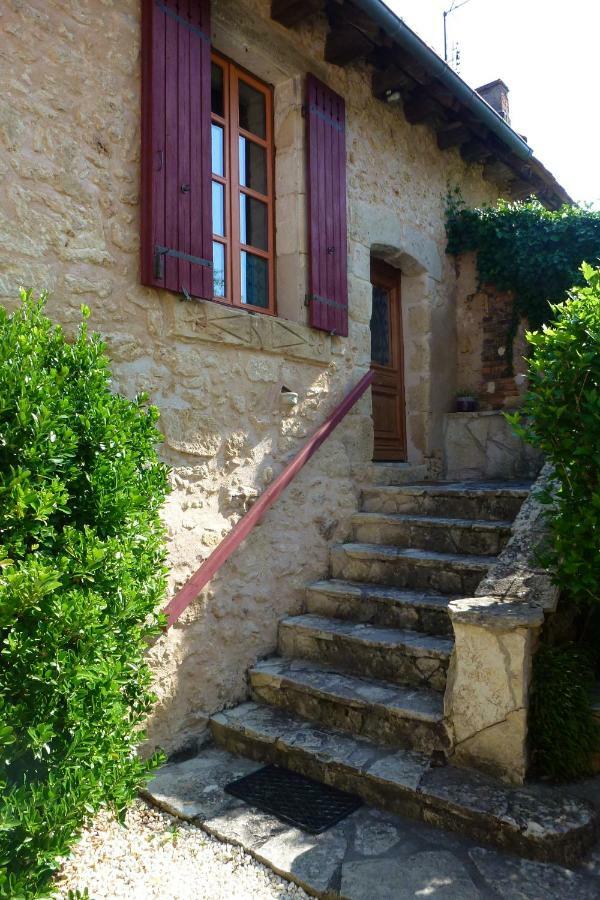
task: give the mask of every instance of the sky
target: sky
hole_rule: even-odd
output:
[[[448,54],[456,42],[460,49],[459,75],[473,88],[500,77],[508,85],[512,128],[525,136],[535,155],[552,173],[576,202],[591,203],[600,210],[600,112],[597,104],[600,82],[600,0],[468,0],[467,4],[447,15]],[[388,6],[427,43],[443,57],[443,11],[452,7],[452,0],[387,0]]]

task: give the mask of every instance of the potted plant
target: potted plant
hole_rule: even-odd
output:
[[[457,391],[456,395],[455,408],[457,412],[473,412],[478,410],[478,399],[468,390],[465,389]]]

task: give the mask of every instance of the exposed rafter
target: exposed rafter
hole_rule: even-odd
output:
[[[437,140],[438,146],[441,150],[445,150],[459,146],[467,142],[472,136],[472,131],[463,123],[459,121],[454,122],[437,130]]]
[[[292,27],[298,24],[304,20],[310,15],[320,11],[323,5],[322,0],[272,0],[271,7],[271,15],[272,19],[287,27]]]
[[[426,122],[434,127],[443,127],[448,120],[443,107],[425,88],[418,87],[408,95],[404,103],[404,111],[406,119],[412,124],[417,124]]]
[[[470,163],[483,164],[483,175],[508,191],[511,197],[525,197],[535,193],[553,209],[570,198],[548,171],[533,156],[525,162],[504,139],[487,113],[480,117],[464,90],[453,91],[453,82],[446,78],[433,51],[431,72],[427,67],[428,63],[422,52],[412,54],[410,43],[405,50],[393,41],[394,29],[393,23],[389,33],[375,19],[383,20],[348,0],[272,0],[272,17],[285,26],[292,27],[315,13],[325,11],[329,23],[325,51],[325,60],[340,67],[365,60],[372,65],[372,93],[383,102],[402,104],[406,119],[412,124],[426,124],[436,132],[438,147],[442,150],[458,149],[463,159]]]

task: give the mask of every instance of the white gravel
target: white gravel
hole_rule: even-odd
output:
[[[106,812],[100,813],[91,827],[85,831],[56,880],[57,897],[67,898],[69,890],[88,890],[92,900],[116,900],[120,898],[152,900],[238,900],[250,898],[263,900],[308,900],[308,895],[298,887],[282,879],[237,846],[220,842],[196,827],[155,809],[138,799],[127,812],[125,828]]]

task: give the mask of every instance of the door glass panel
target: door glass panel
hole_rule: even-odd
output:
[[[388,366],[392,365],[390,334],[390,299],[388,290],[373,284],[372,291],[372,316],[370,324],[371,332],[371,360],[379,365]]]
[[[268,250],[267,227],[267,206],[262,202],[241,193],[240,198],[240,243],[255,247],[259,249]]]
[[[224,199],[224,187],[221,183],[212,181],[212,233],[224,236],[225,232]]]
[[[261,138],[266,138],[266,117],[265,98],[264,94],[258,91],[245,82],[240,80],[239,83],[239,124],[242,129],[250,132]]]
[[[253,189],[263,194],[267,194],[267,181],[266,150],[259,145],[241,136],[239,137],[239,171],[240,185]]]
[[[211,65],[211,109],[213,113],[221,117],[224,117],[224,75],[222,67],[213,62]]]
[[[224,138],[223,127],[212,123],[211,128],[212,152],[212,173],[224,177]]]
[[[242,302],[265,308],[269,306],[268,287],[268,261],[245,251],[241,251],[241,296]]]
[[[225,256],[225,246],[218,242],[213,242],[213,292],[216,297],[226,297],[226,292]]]

